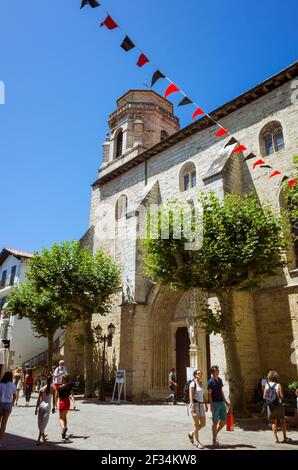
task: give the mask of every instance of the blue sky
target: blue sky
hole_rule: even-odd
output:
[[[137,51],[124,52],[119,46],[124,34],[118,30],[99,29],[99,24],[106,16],[102,9],[80,8],[80,0],[16,0],[12,2],[0,0],[0,80],[5,83],[6,103],[0,106],[0,167],[2,202],[1,206],[0,247],[7,246],[29,251],[40,250],[42,246],[49,247],[53,242],[80,238],[88,227],[91,184],[96,178],[101,159],[102,146],[107,130],[107,117],[115,108],[115,100],[130,88],[143,88],[145,79],[149,82],[154,68],[148,63],[141,69],[135,66]],[[297,59],[297,24],[298,0],[187,0],[179,2],[175,0],[104,0],[104,6],[114,18],[152,61],[206,111],[210,111],[284,68]],[[192,107],[175,109],[183,127],[191,121]],[[155,91],[162,93],[168,83],[161,80]],[[179,97],[173,97],[176,104]]]

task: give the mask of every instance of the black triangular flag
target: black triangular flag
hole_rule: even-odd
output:
[[[281,181],[282,182],[287,181],[285,180],[289,179],[289,177],[285,175],[285,177],[284,175]]]
[[[80,9],[81,9],[87,5],[88,4],[93,8],[99,7],[101,5],[95,0],[82,0],[81,6]]]
[[[152,77],[151,86],[152,87],[157,81],[158,80],[161,78],[165,78],[165,75],[161,72],[158,70],[156,71],[155,71]]]
[[[232,137],[225,146],[225,147],[238,143],[238,141],[233,137]]]
[[[267,164],[268,165],[260,165],[260,168],[268,168],[272,169],[272,166]]]
[[[180,102],[178,105],[178,106],[182,106],[193,103],[192,100],[190,100],[186,95]]]
[[[135,46],[135,45],[127,35],[126,35],[121,45],[122,48],[126,51],[128,51],[134,48]]]
[[[247,160],[254,158],[256,158],[256,155],[252,153],[251,153],[248,155],[243,159],[244,161]]]

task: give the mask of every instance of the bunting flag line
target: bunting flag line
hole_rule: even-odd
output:
[[[183,106],[188,104],[192,104],[194,102],[186,96],[179,102],[178,106]]]
[[[253,164],[253,169],[254,169],[259,165],[265,164],[265,162],[263,160],[259,159],[258,161]]]
[[[163,78],[167,78],[166,77],[163,73],[158,70],[156,70],[152,76],[151,84],[151,88],[159,79]]]
[[[189,104],[194,104],[195,109],[192,115],[192,120],[194,120],[197,116],[205,114],[212,122],[220,128],[215,134],[216,137],[231,135],[230,132],[217,122],[212,116],[201,109],[196,102],[193,101],[165,75],[155,66],[141,50],[130,38],[124,31],[125,36],[120,47],[127,52],[134,48],[138,49],[140,53],[136,66],[141,67],[147,63],[150,62],[156,69],[152,76],[151,83],[151,88],[159,79],[164,78],[170,83],[163,94],[165,99],[174,92],[179,92],[185,96],[179,103],[178,106],[183,106]],[[92,8],[95,8],[101,6],[107,15],[104,21],[100,23],[100,27],[105,26],[110,30],[112,30],[119,27],[119,26],[112,18],[100,1],[100,3],[96,0],[82,0],[80,8],[81,9],[88,5]],[[232,136],[224,147],[236,144],[238,144],[236,148],[231,152],[234,154],[245,151],[248,149]],[[254,170],[258,165],[262,168],[268,168],[273,169],[271,165],[266,164],[263,160],[259,159],[252,165]],[[280,170],[275,170],[269,177],[269,179],[277,175],[283,174]],[[243,160],[248,160],[256,157],[254,153],[249,153],[249,155],[245,156]],[[290,179],[288,184],[290,188],[298,182],[294,179]],[[289,179],[285,174],[282,180]]]
[[[226,129],[222,128],[214,135],[217,137],[223,136],[228,134],[228,131]]]
[[[244,151],[248,149],[243,145],[239,145],[239,146],[235,148],[232,152],[233,153],[243,152]]]
[[[166,97],[175,92],[179,92],[181,90],[173,83],[171,83],[167,88],[165,91],[164,96],[165,99]]]
[[[108,15],[105,20],[101,23],[100,22],[100,27],[104,26],[104,25],[110,30],[112,30],[118,27],[117,23],[112,19],[110,15]]]
[[[95,8],[100,6],[100,4],[95,0],[82,0],[80,9],[81,9],[87,5],[89,4],[90,7]]]
[[[196,110],[194,112],[192,116],[192,120],[194,120],[198,115],[202,115],[205,114],[203,110],[200,108],[196,108]]]
[[[140,67],[141,67],[148,62],[150,62],[150,61],[142,52],[139,57],[136,65]]]
[[[254,158],[256,158],[256,155],[252,153],[251,153],[245,157],[244,160],[244,161]]]
[[[123,41],[122,42],[120,47],[124,49],[125,51],[129,51],[135,47],[135,45],[130,38],[126,35]]]
[[[239,143],[233,136],[225,145],[225,147],[238,143]]]
[[[288,178],[289,180],[289,177],[285,175],[285,177],[284,175],[281,181],[282,183],[286,181]]]
[[[270,175],[268,179],[269,179],[277,175],[283,174],[280,172],[282,171],[277,170],[275,171]]]

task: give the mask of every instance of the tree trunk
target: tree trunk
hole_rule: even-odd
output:
[[[93,365],[93,338],[91,326],[91,321],[89,320],[83,319],[84,331],[84,368],[85,390],[85,398],[89,398],[94,396],[94,388]]]
[[[249,416],[246,405],[244,380],[241,368],[239,355],[237,350],[236,331],[233,300],[233,289],[228,289],[224,292],[218,293],[218,296],[221,308],[222,327],[221,332],[223,340],[225,351],[227,367],[227,373],[229,385],[231,405],[232,405],[234,414],[239,417]]]
[[[54,332],[52,331],[48,331],[47,335],[48,343],[47,361],[48,367],[49,365],[49,370],[51,370],[53,358],[53,342]]]

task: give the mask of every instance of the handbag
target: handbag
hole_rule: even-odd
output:
[[[234,431],[234,418],[233,413],[232,411],[228,411],[227,415],[226,430],[229,431]]]

